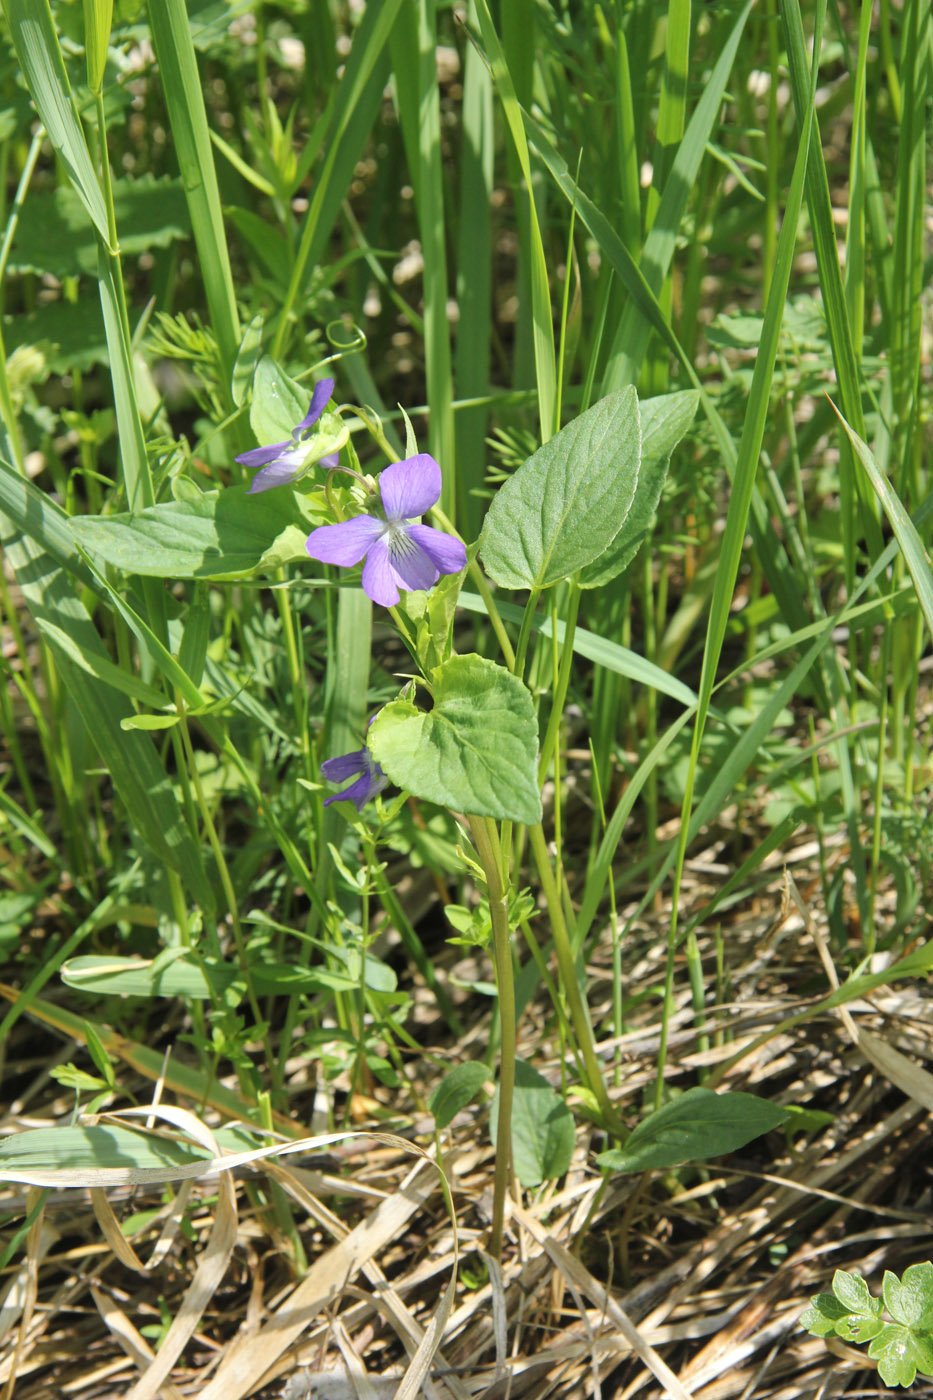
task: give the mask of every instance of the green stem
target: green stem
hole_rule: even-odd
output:
[[[507,883],[501,863],[502,857],[495,825],[490,818],[470,816],[469,821],[475,845],[486,875],[493,939],[493,950],[498,998],[500,1029],[500,1053],[498,1113],[492,1227],[489,1252],[496,1261],[501,1257],[504,1228],[505,1201],[512,1175],[511,1141],[517,1035],[514,975],[508,913]]]
[[[564,704],[569,684],[574,653],[573,645],[581,597],[581,588],[571,583],[570,588],[560,666],[552,700],[552,706],[548,726],[542,746],[538,772],[539,786],[543,784],[556,746],[564,711]],[[556,626],[553,634],[556,640]]]
[[[538,824],[527,829],[551,923],[551,930],[562,986],[567,1000],[578,1049],[583,1060],[587,1086],[597,1103],[608,1131],[621,1141],[628,1135],[609,1097],[604,1080],[604,1068],[596,1053],[589,1013],[579,985],[573,948],[560,896],[552,869],[542,825]]]
[[[519,678],[523,678],[525,663],[537,602],[540,595],[540,589],[532,589],[527,600],[523,615],[513,670]]]
[[[257,1028],[262,1025],[262,1017],[252,980],[239,913],[237,900],[229,870],[204,792],[191,742],[185,705],[181,695],[176,695],[176,703],[180,719],[179,728],[195,795],[214,858],[230,916],[239,967],[243,976],[250,1008]],[[262,1036],[267,1064],[273,1067],[275,1060],[267,1029]]]
[[[488,616],[498,641],[503,658],[509,670],[514,672],[516,665],[515,653],[495,603],[492,592],[478,563],[474,559],[468,565],[468,572],[486,606]],[[440,508],[434,507],[430,513],[442,529],[458,538],[462,538],[448,518]]]

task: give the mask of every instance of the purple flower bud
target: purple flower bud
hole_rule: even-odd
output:
[[[365,804],[385,788],[389,780],[367,748],[326,760],[321,765],[321,773],[329,782],[338,783],[359,775],[356,781],[341,793],[325,798],[325,807],[338,800],[352,800],[359,813]]]

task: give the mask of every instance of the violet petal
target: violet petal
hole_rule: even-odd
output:
[[[441,490],[441,471],[435,459],[428,454],[422,453],[388,466],[379,476],[378,481],[387,520],[406,520],[422,516],[439,498]]]
[[[326,563],[349,566],[359,563],[385,530],[384,522],[365,514],[345,522],[319,527],[311,532],[305,546],[310,557]]]
[[[362,587],[371,600],[383,606],[393,606],[399,602],[399,585],[401,581],[391,563],[387,545],[384,538],[379,538],[368,551],[362,575]]]
[[[314,387],[308,411],[304,418],[295,428],[292,435],[296,440],[301,434],[312,426],[321,416],[333,393],[335,382],[333,378],[325,378],[317,383]]]
[[[260,470],[251,483],[248,494],[260,492],[292,482],[300,471],[307,453],[305,449],[282,452],[279,457]]]
[[[367,767],[368,751],[363,749],[334,757],[323,761],[320,766],[322,775],[330,782],[338,783],[365,771]]]
[[[249,468],[255,468],[262,467],[274,460],[284,452],[292,448],[293,444],[291,440],[263,447],[258,447],[236,456],[235,461]]]
[[[465,546],[460,540],[443,531],[421,524],[413,524],[407,527],[410,538],[421,548],[431,561],[438,572],[444,574],[460,572],[466,565],[467,559]]]
[[[428,590],[438,579],[438,570],[425,550],[411,538],[410,532],[413,527],[404,527],[404,537],[387,537],[389,560],[397,579],[406,590]]]

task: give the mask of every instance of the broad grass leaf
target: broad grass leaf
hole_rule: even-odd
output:
[[[577,581],[585,588],[599,587],[615,578],[627,568],[649,535],[668,469],[671,454],[692,423],[700,399],[697,391],[684,391],[639,401],[642,437],[641,467],[631,507],[620,530],[605,553],[581,571]]]
[[[180,716],[176,714],[135,714],[122,718],[121,727],[124,731],[135,730],[150,732],[163,731],[175,727],[180,721]]]
[[[271,995],[289,995],[299,992],[307,994],[323,991],[341,992],[358,990],[361,982],[358,953],[353,949],[347,950],[331,949],[339,954],[346,967],[344,972],[320,966],[309,969],[292,964],[259,962],[252,964],[250,971],[253,984],[258,993]],[[384,994],[395,992],[398,979],[391,968],[372,957],[366,957],[362,980],[369,990]]]
[[[61,977],[65,984],[79,990],[99,995],[120,995],[146,997],[183,997],[203,1000],[218,997],[235,979],[237,970],[232,966],[205,966],[182,956],[160,966],[160,960],[146,961],[131,957],[88,955],[71,959],[62,966]]]
[[[435,1118],[438,1129],[445,1129],[453,1120],[477,1095],[490,1076],[487,1066],[482,1061],[470,1060],[455,1066],[434,1089],[428,1101],[428,1108]]]
[[[623,1148],[602,1153],[597,1159],[599,1166],[610,1170],[629,1172],[671,1167],[690,1161],[703,1161],[735,1150],[781,1124],[788,1116],[785,1110],[753,1095],[739,1092],[718,1093],[704,1088],[693,1088],[647,1116],[632,1132]]]
[[[631,650],[578,626],[573,635],[573,649],[576,654],[594,661],[601,666],[669,696],[686,706],[696,705],[697,697],[684,683]],[[461,592],[457,605],[469,611],[487,615],[486,602],[477,594]],[[503,620],[521,624],[524,610],[516,605],[498,601],[496,605]],[[532,630],[549,638],[554,634],[551,617],[538,615],[532,622]],[[562,644],[566,633],[565,623],[558,618],[556,629],[557,642]]]
[[[89,88],[94,93],[100,93],[105,70],[113,16],[113,0],[84,0],[83,8],[84,14],[86,61]]]
[[[611,394],[575,419],[534,453],[501,487],[488,511],[480,543],[480,556],[487,573],[500,585],[511,588],[540,589],[570,577],[600,557],[618,533],[634,500],[641,459],[641,433],[637,395],[632,387]]]
[[[421,798],[456,811],[533,824],[541,820],[541,803],[536,774],[538,743],[537,723],[532,696],[524,684],[502,667],[477,655],[455,656],[433,672],[434,706],[427,714],[409,702],[400,700],[385,706],[376,717],[367,736],[371,750],[391,780]]]
[[[171,1180],[176,1169],[190,1166],[200,1160],[211,1161],[213,1155],[200,1148],[115,1125],[99,1126],[40,1128],[10,1135],[0,1142],[0,1180],[21,1180],[23,1174],[50,1173],[92,1173],[102,1170],[118,1170],[131,1173],[155,1173],[158,1179]]]
[[[512,1124],[512,1149],[513,1169],[521,1184],[528,1189],[563,1175],[569,1167],[576,1139],[573,1117],[567,1105],[544,1077],[527,1062],[516,1060]],[[491,1106],[491,1135],[495,1146],[498,1118],[498,1090]]]
[[[253,379],[253,392],[250,410],[250,423],[259,444],[264,446],[288,440],[293,430],[303,419],[307,413],[313,390],[299,385],[285,373],[272,357],[266,355],[259,360]]]
[[[231,397],[236,407],[241,407],[246,399],[247,392],[254,376],[261,347],[264,320],[262,314],[257,314],[250,322],[244,333],[233,369],[231,383]],[[296,426],[298,419],[291,426]]]
[[[89,554],[131,574],[164,578],[238,579],[306,559],[305,542],[310,529],[323,518],[306,499],[291,493],[262,493],[250,496],[245,485],[203,494],[199,499],[161,503],[134,514],[73,517],[68,524],[76,540]]]

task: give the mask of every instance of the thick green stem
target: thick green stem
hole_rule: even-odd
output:
[[[502,855],[495,826],[491,819],[471,816],[469,820],[474,842],[486,875],[493,937],[493,950],[498,997],[500,1028],[500,1061],[498,1091],[498,1112],[492,1229],[489,1248],[491,1256],[498,1260],[501,1255],[504,1227],[505,1202],[512,1174],[511,1151],[511,1130],[514,1093],[517,1033],[514,977],[508,911],[507,883],[502,866]]]

